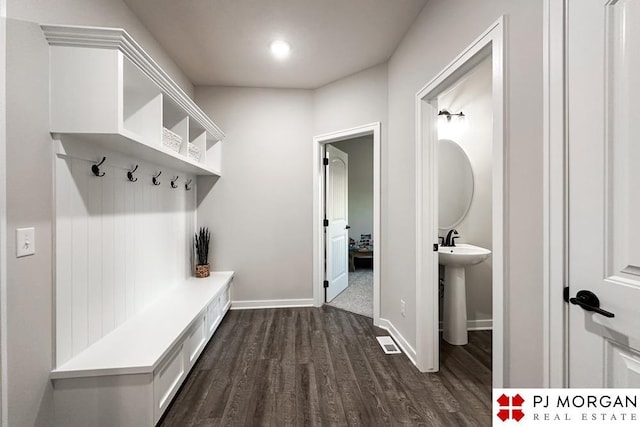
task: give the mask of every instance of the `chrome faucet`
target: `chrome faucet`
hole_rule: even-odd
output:
[[[447,234],[446,238],[445,238],[443,243],[442,246],[447,247],[455,247],[455,243],[454,239],[460,236],[456,229],[451,229]]]

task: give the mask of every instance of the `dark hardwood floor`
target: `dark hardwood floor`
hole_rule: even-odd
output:
[[[386,331],[374,327],[370,318],[326,306],[322,308],[275,309],[229,311],[159,425],[164,426],[262,426],[355,425],[370,426],[405,425],[440,426],[491,426],[491,331],[471,332],[469,345],[456,347],[441,342],[441,369],[439,373],[421,374],[404,355],[385,355],[375,339],[375,335],[389,335]]]

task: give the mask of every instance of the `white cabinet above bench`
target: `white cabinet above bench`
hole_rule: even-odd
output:
[[[192,278],[162,296],[138,315],[123,324],[51,373],[55,389],[56,425],[109,425],[154,426],[160,418],[230,307],[230,286],[234,272],[212,272],[210,277],[205,279]]]
[[[221,175],[221,141],[225,135],[132,38],[123,29],[44,25],[41,26],[50,45],[50,129],[53,134],[79,134],[89,142],[164,166],[196,175]],[[177,152],[163,144],[163,127],[183,141]],[[199,160],[189,156],[189,144],[201,153]]]

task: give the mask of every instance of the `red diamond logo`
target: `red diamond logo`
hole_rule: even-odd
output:
[[[504,394],[502,394],[497,400],[498,404],[501,406],[509,406],[509,397],[508,397]]]
[[[507,409],[500,409],[497,415],[503,422],[509,419],[509,410]]]
[[[512,406],[521,407],[524,402],[524,399],[518,394],[517,394],[513,397],[512,398]]]
[[[504,422],[511,418],[517,422],[524,418],[524,413],[522,410],[522,406],[525,401],[520,394],[516,394],[516,395],[510,398],[504,394],[503,394],[496,400],[500,407],[499,412],[496,414],[499,419]]]
[[[520,409],[513,409],[512,412],[512,418],[517,421],[519,422],[524,416],[524,414],[522,410]]]

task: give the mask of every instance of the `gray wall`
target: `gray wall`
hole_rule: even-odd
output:
[[[348,154],[349,167],[348,172],[348,210],[349,220],[348,222],[351,227],[349,231],[349,236],[357,242],[360,238],[361,234],[371,234],[375,240],[373,225],[373,136],[367,136],[338,142],[330,144]]]
[[[311,90],[295,90],[208,87],[197,87],[195,100],[206,113],[213,117],[226,134],[223,144],[223,176],[214,185],[211,178],[199,178],[198,187],[199,200],[198,213],[198,226],[208,226],[212,232],[212,265],[214,269],[235,271],[232,299],[236,301],[305,299],[312,298],[312,247],[311,242],[312,206],[311,187],[313,100]]]
[[[455,227],[461,235],[457,241],[492,249],[492,156],[493,144],[492,83],[491,60],[487,58],[467,73],[464,77],[438,97],[438,108],[456,112],[463,111],[467,117],[468,128],[453,139],[465,150],[473,169],[474,181],[474,192],[472,202],[468,212],[460,224]],[[466,269],[467,312],[469,321],[492,320],[492,257],[483,262]],[[447,191],[447,182],[439,182],[439,191]],[[440,230],[439,235],[446,236],[446,230]],[[440,132],[438,138],[448,138]],[[439,167],[449,167],[440,161]]]
[[[7,101],[7,144],[6,148],[7,200],[7,319],[8,425],[13,426],[50,425],[52,406],[52,392],[49,374],[53,364],[53,329],[52,238],[53,197],[52,180],[53,169],[52,144],[49,132],[48,107],[48,45],[38,24],[53,23],[122,27],[129,31],[182,86],[188,94],[192,92],[192,86],[178,68],[162,51],[143,26],[120,0],[66,0],[62,1],[8,0],[6,97]],[[36,226],[36,255],[15,259],[15,227]]]
[[[344,78],[315,90],[314,95],[314,136],[377,122],[383,122],[382,129],[382,143],[384,144],[386,132],[385,122],[387,115],[387,64],[385,63]]]
[[[307,90],[262,89],[229,87],[196,87],[195,100],[205,112],[215,119],[227,135],[223,144],[223,177],[216,182],[209,178],[199,178],[198,226],[209,226],[212,231],[213,269],[232,269],[236,272],[232,294],[233,301],[274,300],[312,300],[312,137],[319,134],[386,120],[386,65],[379,65],[313,91]]]
[[[415,245],[415,171],[414,158],[415,112],[415,94],[503,14],[507,18],[505,66],[507,75],[505,98],[508,113],[505,124],[506,187],[505,226],[505,287],[508,300],[505,316],[506,344],[505,375],[506,385],[521,387],[542,386],[542,317],[543,313],[542,290],[542,76],[542,2],[523,0],[496,0],[477,2],[461,0],[431,0],[425,7],[389,61],[389,92],[388,151],[383,154],[389,174],[384,176],[384,206],[394,208],[384,210],[386,260],[383,265],[383,313],[411,343],[415,343],[415,307],[407,305],[407,318],[400,317],[398,300],[415,301],[415,259],[405,256],[406,248]],[[385,287],[385,282],[395,285]]]

